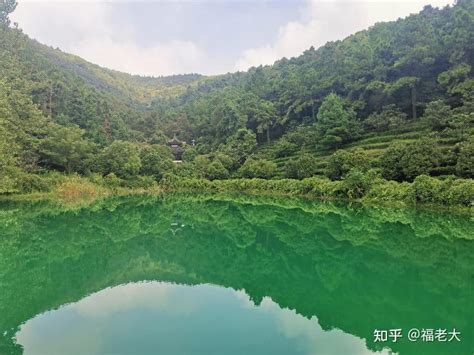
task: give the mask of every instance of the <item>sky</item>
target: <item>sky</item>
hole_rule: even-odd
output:
[[[424,5],[430,4],[436,8],[452,4],[454,0],[138,0],[18,0],[18,7],[11,17],[31,37],[43,43],[80,56],[87,60],[105,67],[133,74],[156,76],[189,73],[212,75],[245,70],[253,66],[272,64],[278,59],[296,57],[311,46],[317,48],[329,41],[342,39],[353,33],[367,28],[378,22],[395,20],[420,11]]]

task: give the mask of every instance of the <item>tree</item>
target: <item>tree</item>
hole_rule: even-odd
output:
[[[51,124],[47,129],[47,133],[46,137],[40,140],[39,149],[40,162],[50,168],[62,170],[68,173],[75,172],[84,172],[88,169],[87,165],[92,156],[94,145],[92,142],[88,141],[83,138],[85,131],[75,126],[69,127],[65,127],[55,124]]]
[[[434,140],[427,139],[424,139],[405,145],[398,143],[393,144],[382,154],[381,159],[382,174],[384,178],[393,180],[404,181],[404,180],[413,181],[415,177],[423,174],[428,175],[435,167],[439,166],[441,155],[439,148]]]
[[[428,104],[425,110],[423,118],[430,126],[433,130],[440,131],[448,127],[449,126],[449,122],[451,115],[451,108],[447,105],[441,100],[436,100],[438,101],[433,101]]]
[[[338,150],[334,153],[330,157],[327,165],[325,171],[326,176],[333,180],[339,180],[345,177],[352,169],[356,169],[364,174],[370,167],[369,158],[365,152],[359,148],[352,151],[342,150]]]
[[[338,95],[332,93],[326,97],[322,103],[318,111],[316,127],[318,132],[322,138],[323,145],[327,147],[338,147],[347,141],[349,136],[349,132],[348,128],[349,124],[349,119],[352,118],[352,114],[344,108],[343,101]]]
[[[19,174],[18,163],[16,155],[18,147],[14,141],[13,136],[8,128],[6,120],[0,115],[0,194],[7,193],[15,191],[15,179]]]
[[[17,5],[17,1],[15,0],[0,0],[0,27],[5,26],[3,27],[7,27],[11,24],[10,23],[9,15],[15,10]]]
[[[410,102],[412,117],[414,121],[417,117],[417,86],[420,80],[420,78],[412,76],[407,76],[399,79],[390,85],[387,86],[386,90],[389,95],[393,95],[395,92],[400,91],[404,88],[408,88],[410,93]]]
[[[217,160],[221,162],[225,169],[227,169],[230,173],[230,171],[234,171],[237,167],[237,163],[236,159],[229,155],[219,152],[214,155],[214,160]]]
[[[376,131],[380,132],[385,131],[392,128],[397,128],[401,127],[406,120],[407,117],[405,113],[401,112],[394,104],[392,104],[383,107],[381,112],[377,112],[370,115],[362,122],[366,130],[371,131]]]
[[[256,126],[256,130],[259,135],[265,133],[267,143],[271,142],[270,141],[270,130],[276,121],[276,110],[273,103],[270,101],[256,98],[250,102],[248,108],[248,120]]]
[[[268,179],[274,177],[276,173],[277,168],[276,164],[270,161],[262,159],[248,158],[238,171],[241,177],[246,178],[259,178]]]
[[[193,161],[194,167],[196,171],[201,175],[199,176],[205,177],[207,173],[208,168],[211,163],[211,159],[210,159],[209,155],[197,155]]]
[[[228,178],[229,174],[229,172],[224,166],[221,162],[220,160],[215,160],[207,166],[206,177],[207,179],[212,180],[220,179],[224,179]]]
[[[211,116],[211,129],[215,132],[214,139],[221,142],[238,130],[244,128],[246,123],[246,117],[242,111],[241,106],[237,103],[236,98],[233,94],[239,95],[231,90],[227,90],[222,96],[213,98],[215,99]]]
[[[230,156],[235,158],[239,165],[243,163],[248,156],[254,151],[257,145],[255,133],[248,129],[239,129],[235,135],[229,138],[224,146],[222,147],[221,151]]]
[[[142,175],[153,176],[156,180],[160,180],[166,172],[172,171],[173,167],[173,156],[169,147],[162,145],[144,145],[140,150],[140,157],[141,163],[140,174]]]
[[[438,82],[447,88],[448,92],[452,94],[463,93],[466,79],[469,80],[469,74],[471,71],[471,66],[465,63],[461,63],[452,67],[448,70],[438,75]]]
[[[312,155],[308,154],[303,154],[297,158],[289,160],[285,165],[285,176],[288,178],[294,178],[301,179],[311,177],[316,175],[318,168],[317,161]]]
[[[371,170],[368,174],[361,171],[357,168],[352,168],[345,176],[342,183],[342,189],[348,198],[352,199],[355,198],[361,198],[370,188],[375,178],[375,177]]]
[[[273,145],[272,150],[273,156],[276,158],[280,158],[292,155],[293,153],[297,151],[298,147],[298,145],[289,141],[287,138],[281,138]]]
[[[116,174],[118,177],[126,179],[135,176],[139,173],[141,166],[141,162],[138,150],[134,144],[128,142],[116,140],[102,151],[99,157],[99,163],[101,167],[101,171],[105,175],[112,173]]]
[[[458,175],[463,177],[470,178],[474,178],[474,140],[469,142],[465,142],[460,145],[459,154],[457,160],[456,167],[456,171]]]

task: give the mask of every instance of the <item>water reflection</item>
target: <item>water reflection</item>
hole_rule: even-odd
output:
[[[209,285],[187,286],[155,282],[123,285],[101,291],[78,302],[38,316],[23,325],[17,335],[18,342],[23,345],[25,354],[69,354],[73,348],[76,354],[224,354],[371,354],[367,349],[363,340],[339,330],[323,331],[315,318],[308,319],[291,310],[281,308],[268,297],[264,298],[259,306],[255,305],[244,292]]]
[[[70,210],[39,204],[4,204],[0,210],[0,334],[0,353],[19,354],[23,351],[20,334],[34,335],[29,320],[34,324],[37,315],[80,300],[103,289],[133,282],[148,280],[190,285],[214,284],[228,289],[205,286],[217,292],[231,292],[226,297],[231,301],[234,290],[243,290],[254,306],[253,314],[260,314],[269,300],[284,314],[289,309],[296,318],[311,319],[316,333],[319,326],[328,334],[344,333],[362,341],[370,351],[380,351],[387,347],[399,353],[448,354],[472,353],[473,316],[472,287],[473,274],[472,221],[466,217],[428,212],[341,205],[325,203],[232,196],[172,196],[163,198],[140,198],[112,199],[86,209]],[[413,328],[457,328],[462,334],[460,343],[411,343],[406,338],[396,343],[374,343],[373,329],[401,328],[405,330]],[[297,337],[286,345],[311,353],[311,348],[301,346],[304,342]],[[40,317],[60,317],[68,306]],[[262,336],[276,329],[274,324],[258,331]],[[236,343],[246,329],[235,326]],[[94,301],[96,314],[100,314],[103,302]],[[116,336],[115,340],[123,346],[127,336]],[[329,349],[338,349],[339,340],[335,338]],[[23,327],[16,343],[15,336],[23,323]],[[354,349],[358,351],[360,342],[353,342]],[[126,314],[125,304],[117,304]],[[293,325],[290,330],[306,328]],[[119,297],[127,300],[127,291]],[[143,297],[132,293],[131,299]],[[184,296],[196,291],[183,291]],[[74,320],[63,315],[66,322]],[[184,311],[186,306],[175,304]],[[75,344],[82,344],[78,337]]]

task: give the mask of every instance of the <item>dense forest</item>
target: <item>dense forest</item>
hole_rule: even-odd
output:
[[[0,194],[26,193],[51,190],[70,176],[80,176],[98,185],[144,187],[162,183],[173,186],[184,179],[224,180],[249,178],[272,179],[287,179],[282,186],[309,178],[329,186],[327,194],[355,198],[371,194],[375,196],[396,195],[401,188],[406,194],[404,198],[436,203],[471,205],[474,195],[474,81],[472,66],[474,62],[474,0],[458,0],[455,5],[439,9],[427,6],[418,14],[389,23],[380,23],[340,41],[330,42],[318,49],[310,48],[297,58],[283,58],[272,65],[252,68],[247,71],[210,77],[193,74],[157,78],[134,76],[99,67],[80,58],[40,44],[23,33],[17,24],[10,23],[9,14],[15,10],[16,0],[0,0]],[[168,141],[175,135],[185,142],[181,163],[175,163]],[[444,196],[426,197],[427,193]]]

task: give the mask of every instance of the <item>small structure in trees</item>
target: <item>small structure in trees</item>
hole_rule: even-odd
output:
[[[172,139],[168,141],[168,145],[170,146],[175,160],[173,162],[178,163],[182,161],[182,156],[184,152],[184,147],[187,143],[185,141],[181,141],[176,137],[176,133],[175,132]]]

